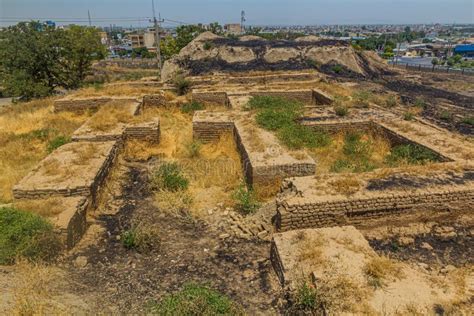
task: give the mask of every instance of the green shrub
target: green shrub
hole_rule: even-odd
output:
[[[332,68],[331,68],[334,73],[338,74],[342,72],[343,71],[343,67],[339,64],[335,64],[337,65],[332,66]]]
[[[259,204],[256,197],[255,192],[251,189],[248,188],[245,184],[241,184],[233,193],[233,198],[235,202],[237,210],[244,214],[250,214],[255,212],[259,208]]]
[[[369,91],[358,91],[353,93],[352,97],[355,103],[355,106],[359,108],[368,108],[370,105],[370,101],[372,98],[372,93]]]
[[[366,141],[362,141],[360,134],[356,133],[349,133],[345,135],[343,149],[343,154],[347,157],[336,160],[331,167],[329,171],[336,172],[367,172],[373,170],[376,166],[370,162],[370,157],[373,151],[371,142]]]
[[[292,298],[293,302],[292,307],[292,311],[297,311],[295,310],[310,312],[315,311],[319,307],[318,298],[318,293],[316,287],[309,285],[306,281],[300,283],[297,288]]]
[[[36,139],[43,140],[43,141],[48,139],[52,131],[51,129],[46,128],[44,129],[40,129],[31,131],[27,133],[21,134],[18,135],[19,138],[22,138],[30,140]]]
[[[403,118],[404,120],[408,121],[412,121],[414,118],[414,114],[411,112],[405,112]]]
[[[213,43],[209,42],[205,42],[203,46],[204,50],[209,50],[213,48],[214,47]]]
[[[174,84],[176,91],[178,95],[183,95],[187,94],[191,87],[191,82],[182,75],[177,75],[174,80]]]
[[[321,63],[313,59],[308,59],[307,62],[308,65],[313,68],[318,69],[321,67]]]
[[[200,155],[200,151],[202,147],[202,143],[198,141],[193,141],[187,145],[186,146],[187,151],[190,158],[195,158],[199,156]]]
[[[58,254],[61,248],[60,243],[53,229],[53,225],[39,215],[11,208],[0,208],[0,264],[10,264],[14,263],[15,259],[19,257],[23,257],[32,260],[51,260]]]
[[[47,152],[50,153],[54,151],[56,149],[70,142],[71,140],[70,138],[62,135],[58,136],[49,141],[47,145]]]
[[[451,120],[453,116],[450,112],[445,110],[441,112],[439,118],[440,116],[440,119],[444,120],[449,121]]]
[[[349,111],[348,107],[344,105],[338,105],[334,107],[334,110],[337,116],[343,117],[348,115]]]
[[[418,145],[409,144],[405,145],[399,145],[394,147],[389,154],[386,159],[387,163],[391,165],[397,165],[404,162],[410,164],[420,165],[421,164],[425,164],[429,162],[433,162],[438,161],[438,159],[434,152],[424,147]]]
[[[392,108],[396,106],[397,106],[397,98],[395,96],[391,95],[386,99],[386,102],[385,103],[387,108]]]
[[[465,117],[462,119],[462,123],[468,124],[469,125],[474,126],[474,116],[468,116],[470,117]]]
[[[124,247],[128,249],[134,249],[142,253],[146,253],[151,251],[154,249],[159,248],[160,244],[160,238],[158,230],[155,225],[141,223],[137,225],[133,225],[129,230],[124,231],[121,235],[121,241]]]
[[[427,105],[425,100],[423,98],[419,97],[418,99],[417,97],[414,103],[414,106],[425,109]]]
[[[183,290],[177,293],[167,295],[159,303],[151,305],[151,313],[165,316],[182,315],[244,315],[242,308],[233,302],[227,297],[212,289],[206,286],[194,284],[185,284]]]
[[[181,107],[181,111],[182,113],[193,114],[195,111],[204,110],[205,107],[200,103],[195,101],[191,101],[193,102],[183,104]]]
[[[174,163],[164,163],[154,172],[151,183],[152,189],[161,189],[174,192],[187,189],[189,184],[189,180],[184,177],[178,164],[173,162]]]

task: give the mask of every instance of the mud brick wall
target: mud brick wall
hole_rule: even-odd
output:
[[[105,98],[78,99],[76,100],[58,100],[54,101],[54,112],[67,111],[79,113],[84,112],[90,110],[97,110],[101,106],[112,100],[112,98],[105,97]]]
[[[318,105],[329,105],[333,103],[333,99],[327,94],[317,89],[313,89],[313,102]]]
[[[113,147],[108,156],[104,160],[93,180],[91,185],[86,185],[69,188],[63,187],[55,189],[43,189],[39,188],[31,189],[23,189],[16,185],[13,189],[13,195],[15,199],[37,199],[62,196],[62,197],[81,196],[90,196],[92,205],[95,206],[97,202],[97,198],[108,174],[120,149],[121,145],[118,141]]]
[[[285,201],[277,201],[277,219],[276,224],[278,229],[283,231],[287,230],[303,228],[317,228],[330,226],[355,225],[368,221],[396,214],[415,211],[420,208],[428,208],[434,211],[446,211],[453,204],[469,207],[474,204],[474,190],[468,188],[456,190],[441,189],[437,191],[432,190],[420,193],[404,194],[394,194],[386,193],[376,197],[371,198],[351,199],[351,198],[332,201],[324,201],[320,198],[313,202],[309,201],[298,203],[289,203]]]
[[[159,143],[160,139],[160,124],[159,120],[154,122],[150,122],[128,126],[127,126],[124,132],[124,138],[128,140],[132,139],[137,140],[144,140],[156,143]]]
[[[195,102],[206,104],[219,105],[229,107],[230,103],[226,92],[217,92],[219,91],[211,92],[193,91],[192,94],[192,101]]]
[[[55,226],[55,231],[58,235],[64,248],[69,249],[73,248],[80,240],[85,232],[87,228],[87,223],[86,219],[87,211],[90,205],[88,198],[84,197],[73,207],[61,213],[54,222]]]
[[[117,141],[122,141],[123,136],[121,132],[119,133],[113,134],[93,135],[72,135],[71,140],[75,142],[84,141],[98,142]]]
[[[164,95],[158,94],[154,94],[156,95],[145,95],[142,102],[144,107],[151,106],[157,106],[159,107],[166,106],[168,102],[167,101]]]
[[[253,96],[264,96],[279,97],[300,102],[306,104],[314,104],[313,91],[311,90],[298,90],[294,91],[263,91],[251,92],[250,95]]]
[[[207,122],[200,121],[196,122],[193,122],[193,138],[201,141],[205,143],[215,141],[219,139],[221,135],[227,132],[234,132],[234,123],[230,121],[228,122],[224,121],[218,122]]]

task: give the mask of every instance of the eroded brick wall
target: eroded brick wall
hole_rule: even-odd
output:
[[[227,94],[226,92],[210,91],[212,92],[202,91],[193,91],[192,94],[192,101],[195,102],[206,104],[216,105],[229,107],[230,105],[229,99]]]
[[[361,222],[401,213],[412,212],[420,208],[428,208],[434,211],[441,211],[449,209],[451,204],[455,205],[469,207],[474,204],[474,190],[470,188],[460,189],[445,189],[447,188],[417,193],[398,194],[387,192],[371,198],[350,198],[330,201],[325,201],[321,198],[317,198],[312,202],[309,198],[302,202],[297,202],[277,201],[277,228],[282,231],[303,228],[315,228],[356,224],[360,224]]]

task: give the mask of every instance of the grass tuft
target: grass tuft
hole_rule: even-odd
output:
[[[389,165],[393,166],[405,164],[418,165],[423,165],[432,162],[440,161],[434,152],[424,147],[418,145],[408,144],[406,145],[401,145],[395,146],[387,157],[386,160]]]
[[[181,106],[181,112],[183,113],[190,114],[194,114],[195,111],[203,110],[205,109],[204,105],[198,102],[194,101],[191,102],[187,103],[186,103]]]
[[[0,208],[0,264],[10,264],[14,263],[16,259],[22,257],[31,260],[52,260],[59,252],[61,247],[58,239],[53,230],[53,225],[39,215],[11,208]]]
[[[250,214],[255,212],[259,208],[259,204],[257,200],[256,195],[253,189],[249,188],[243,183],[234,191],[233,196],[237,210],[244,214]]]
[[[57,149],[58,148],[70,142],[71,140],[71,138],[63,135],[60,135],[50,140],[47,145],[47,152],[50,153]]]
[[[241,307],[222,294],[206,286],[194,284],[190,283],[191,284],[185,284],[183,290],[174,294],[170,294],[162,299],[161,302],[152,305],[151,310],[152,314],[165,315],[243,315],[244,313]]]
[[[151,185],[153,189],[164,190],[174,192],[185,190],[187,189],[189,184],[189,180],[183,176],[180,166],[176,163],[172,162],[163,163],[153,174],[151,181]]]

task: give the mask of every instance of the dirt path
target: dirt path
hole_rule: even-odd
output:
[[[163,214],[153,205],[151,196],[146,186],[146,167],[138,165],[129,169],[121,196],[116,196],[113,203],[121,203],[117,215],[98,215],[98,220],[106,229],[100,240],[81,250],[70,258],[70,273],[77,286],[77,291],[84,294],[93,292],[97,294],[97,310],[129,313],[146,311],[147,304],[160,299],[165,295],[181,288],[184,283],[192,282],[208,284],[243,305],[249,314],[277,314],[277,301],[280,296],[280,288],[269,261],[270,242],[229,239],[224,241],[219,238],[220,232],[205,223],[187,218],[178,218]],[[161,242],[160,249],[151,253],[141,254],[133,250],[125,249],[117,236],[129,227],[132,216],[145,216],[156,223],[161,233]],[[88,265],[77,269],[75,261],[78,256],[86,256]]]

